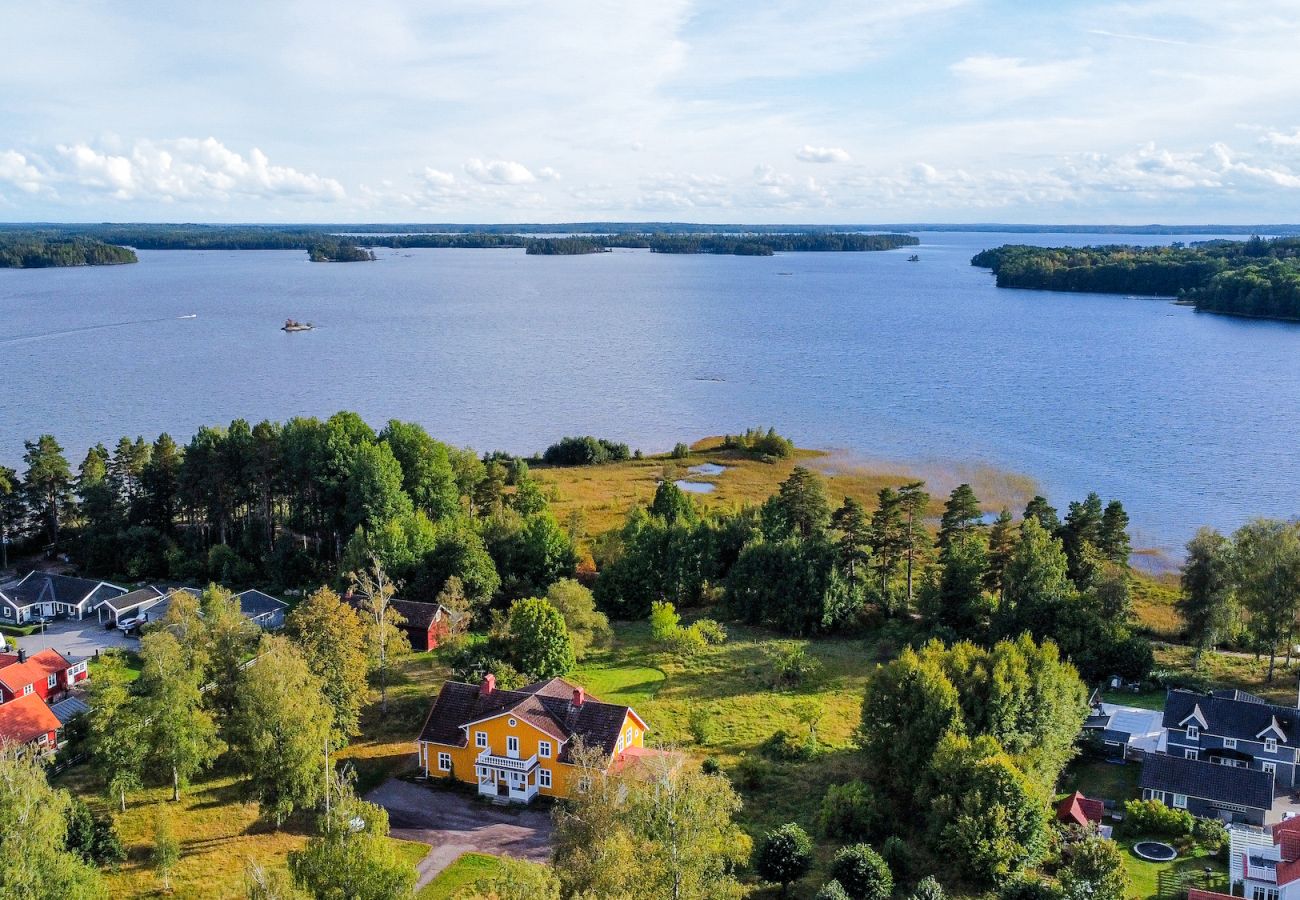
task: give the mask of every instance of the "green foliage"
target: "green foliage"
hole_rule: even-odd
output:
[[[830,869],[833,879],[841,885],[847,896],[855,900],[887,900],[893,892],[893,878],[888,866],[878,853],[866,844],[859,843],[844,847],[835,854]]]
[[[821,673],[821,663],[817,658],[808,653],[806,648],[800,644],[787,644],[780,649],[772,661],[771,683],[774,688],[783,689],[794,688],[812,681]]]
[[[308,245],[307,249],[310,262],[338,262],[371,261],[375,259],[374,252],[358,246],[353,240],[340,238],[321,238]]]
[[[690,448],[685,442],[677,442],[674,446],[670,454],[671,458],[680,460],[689,458],[690,454]]]
[[[723,449],[739,451],[760,459],[787,459],[793,456],[795,446],[791,440],[780,435],[772,428],[764,429],[760,427],[748,429],[741,435],[725,435],[723,443]]]
[[[1000,886],[997,894],[998,900],[1062,900],[1063,894],[1057,885],[1043,878],[1027,874],[1023,874],[1007,881]]]
[[[856,780],[838,784],[833,784],[828,787],[822,801],[818,817],[818,828],[825,837],[848,840],[869,841],[878,837],[887,825],[890,815],[889,805],[883,802],[873,787],[866,782]]]
[[[366,626],[354,607],[341,601],[338,595],[327,587],[322,587],[299,603],[286,617],[285,630],[303,655],[307,665],[332,713],[333,743],[337,746],[359,732],[360,713],[368,692],[366,677],[368,671]]]
[[[931,875],[926,875],[915,887],[910,895],[908,900],[945,900],[946,894],[939,882]]]
[[[546,448],[542,455],[542,460],[549,465],[562,466],[573,466],[596,465],[612,462],[624,461],[630,458],[628,445],[590,436],[583,437],[566,437]]]
[[[64,237],[38,232],[0,232],[0,268],[34,268],[125,264],[138,262],[137,254],[128,247],[116,246],[89,237]]]
[[[534,598],[514,602],[511,607],[509,617],[510,648],[515,667],[540,679],[544,679],[565,674],[576,664],[574,648],[568,634],[563,615],[546,600]]]
[[[137,685],[142,702],[142,717],[145,722],[146,770],[171,779],[174,800],[179,799],[180,790],[195,775],[207,768],[224,749],[213,715],[205,707],[201,690],[204,671],[186,651],[171,630],[159,630],[145,635],[141,642],[142,671]]]
[[[1186,545],[1187,555],[1182,569],[1181,582],[1182,593],[1176,606],[1186,625],[1188,636],[1197,652],[1197,663],[1206,649],[1212,649],[1225,638],[1233,622],[1235,609],[1234,586],[1234,564],[1231,541],[1213,529],[1202,527]]]
[[[1157,800],[1130,800],[1125,803],[1124,833],[1135,836],[1160,836],[1174,838],[1181,837],[1192,833],[1195,821],[1193,816],[1185,810],[1174,809]]]
[[[607,617],[595,609],[595,598],[590,590],[574,579],[566,578],[556,582],[548,589],[545,599],[561,613],[574,648],[576,658],[580,659],[591,649],[605,648],[613,636]]]
[[[705,746],[711,743],[718,737],[719,729],[716,713],[703,706],[695,706],[690,711],[688,717],[688,727],[694,741],[701,746]]]
[[[1112,840],[1093,836],[1068,845],[1064,854],[1066,862],[1057,874],[1066,900],[1125,900],[1129,895],[1129,887],[1123,857],[1119,846]]]
[[[165,892],[171,892],[171,875],[180,859],[181,851],[179,842],[175,835],[170,812],[161,807],[156,815],[151,856],[151,862]]]
[[[716,646],[724,644],[727,638],[726,628],[719,622],[710,618],[701,618],[692,623],[690,629],[698,634],[707,645]]]
[[[77,854],[87,863],[104,866],[116,865],[126,859],[126,852],[115,824],[111,816],[94,814],[84,802],[74,796],[70,800],[67,810],[67,826],[66,849]]]
[[[754,870],[763,880],[781,885],[783,891],[809,871],[813,861],[812,840],[798,824],[788,823],[763,835],[755,848],[753,863]]]
[[[480,878],[453,895],[456,900],[560,900],[561,894],[560,880],[550,867],[507,857],[499,857],[492,874]]]
[[[832,879],[823,885],[814,896],[814,900],[853,900],[843,887],[838,880]]]
[[[1277,520],[1260,519],[1247,523],[1233,534],[1233,552],[1236,593],[1249,616],[1249,628],[1258,646],[1269,654],[1268,682],[1273,680],[1277,649],[1291,634],[1300,604],[1300,525]]]
[[[1208,853],[1216,854],[1229,844],[1229,835],[1224,824],[1217,820],[1197,817],[1193,820],[1192,835],[1198,844],[1202,846]]]
[[[657,643],[666,644],[681,630],[680,619],[672,603],[656,601],[651,605],[650,620],[651,638]]]

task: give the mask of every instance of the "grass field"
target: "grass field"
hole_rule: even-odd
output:
[[[1058,788],[1061,795],[1072,793],[1077,789],[1089,798],[1114,801],[1120,804],[1127,800],[1136,799],[1141,795],[1138,785],[1140,765],[1136,763],[1115,764],[1097,760],[1079,760],[1072,763],[1063,774]]]
[[[451,900],[460,889],[468,886],[480,879],[494,875],[503,868],[499,858],[491,855],[471,852],[463,854],[434,878],[431,882],[418,892],[416,900]]]
[[[1296,676],[1300,661],[1295,659],[1289,668],[1284,657],[1278,656],[1272,683],[1267,680],[1268,659],[1222,653],[1206,653],[1199,671],[1192,668],[1192,648],[1175,645],[1157,645],[1155,651],[1157,667],[1188,673],[1194,673],[1205,679],[1212,688],[1238,688],[1258,695],[1268,700],[1293,706],[1297,703]]]
[[[1194,887],[1227,893],[1227,867],[1218,859],[1208,855],[1198,847],[1169,863],[1154,863],[1143,860],[1132,852],[1132,846],[1144,838],[1139,837],[1119,839],[1129,880],[1130,896],[1142,900],[1155,900],[1160,897],[1185,897],[1187,888]],[[1211,870],[1207,878],[1205,873],[1207,867]],[[1174,886],[1180,883],[1186,886],[1179,888]]]
[[[879,489],[889,486],[895,487],[927,474],[933,481],[929,515],[938,518],[947,492],[961,480],[970,481],[986,510],[995,511],[1005,506],[1020,511],[1036,489],[1033,479],[982,466],[920,475],[895,464],[871,463],[830,452],[798,449],[792,458],[769,463],[753,459],[742,453],[721,449],[721,438],[708,438],[694,443],[689,459],[674,460],[665,455],[596,466],[572,467],[535,467],[531,474],[553,489],[552,507],[563,522],[574,512],[580,512],[586,534],[593,536],[620,525],[632,505],[649,503],[659,481],[667,477],[714,484],[714,492],[692,495],[705,508],[725,508],[747,503],[760,503],[772,494],[797,464],[815,470],[826,478],[828,496],[834,505],[851,495],[873,510]],[[687,468],[709,462],[726,467],[721,475],[705,476],[689,473]]]

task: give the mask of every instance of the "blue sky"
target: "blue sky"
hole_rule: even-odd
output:
[[[953,0],[778,2],[388,2],[36,3],[0,1],[0,219],[88,221],[534,221],[663,219],[720,222],[1297,222],[1300,215],[1300,0],[1129,0],[1125,2]]]

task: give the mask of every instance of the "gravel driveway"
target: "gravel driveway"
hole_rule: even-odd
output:
[[[51,646],[64,655],[75,660],[94,656],[97,651],[113,648],[139,649],[139,638],[125,636],[115,628],[109,630],[92,616],[82,620],[61,619],[51,621],[46,627],[44,633],[39,631],[27,636],[8,638],[11,643],[15,642],[30,654]]]
[[[477,852],[543,862],[549,859],[552,827],[549,812],[532,808],[507,810],[479,805],[464,795],[391,778],[367,795],[366,799],[388,810],[391,836],[429,844],[432,849],[418,867],[418,887],[423,887],[462,853]]]

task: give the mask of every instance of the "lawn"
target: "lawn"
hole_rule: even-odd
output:
[[[1218,858],[1207,855],[1199,846],[1169,863],[1153,863],[1141,859],[1132,852],[1132,846],[1145,838],[1133,838],[1121,838],[1119,841],[1130,883],[1130,896],[1142,900],[1155,900],[1159,898],[1185,898],[1189,886],[1227,893],[1227,868]],[[1207,867],[1211,870],[1208,879],[1204,871]]]
[[[426,886],[418,892],[416,900],[451,900],[459,890],[472,884],[478,880],[498,873],[503,868],[499,858],[491,855],[471,852],[463,854],[455,860]]]
[[[1093,759],[1080,759],[1073,762],[1063,774],[1058,787],[1062,795],[1078,790],[1089,798],[1114,801],[1121,804],[1126,800],[1138,798],[1140,794],[1138,783],[1140,772],[1140,764],[1135,763],[1115,764]]]
[[[1184,646],[1158,644],[1155,649],[1156,667],[1203,678],[1211,689],[1238,688],[1255,694],[1271,701],[1291,706],[1296,704],[1296,660],[1289,668],[1284,657],[1277,658],[1273,682],[1267,680],[1268,660],[1266,656],[1257,660],[1252,656],[1241,656],[1222,653],[1206,653],[1200,670],[1192,670],[1192,649]]]

